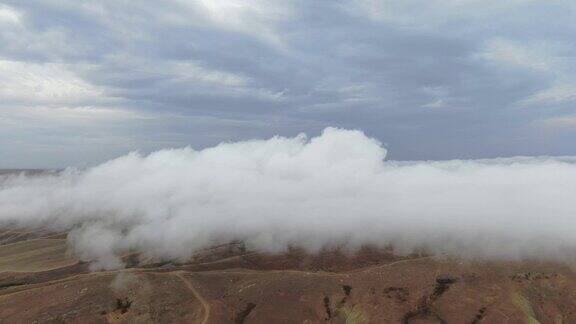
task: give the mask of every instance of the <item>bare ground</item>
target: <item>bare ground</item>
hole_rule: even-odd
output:
[[[0,233],[0,323],[291,323],[576,323],[576,276],[568,264],[531,261],[517,262],[460,260],[419,255],[396,257],[391,249],[383,250],[366,248],[352,255],[334,250],[312,255],[296,249],[280,255],[267,255],[243,249],[240,243],[219,246],[199,253],[192,262],[185,264],[162,263],[146,264],[137,261],[136,256],[125,256],[130,268],[121,270],[91,273],[87,266],[67,256],[64,243],[65,234],[5,231]]]

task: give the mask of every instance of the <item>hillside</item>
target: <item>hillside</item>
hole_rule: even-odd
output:
[[[68,256],[64,247],[65,234],[30,232],[4,231],[0,237],[0,323],[36,322],[41,323],[260,323],[570,323],[576,322],[576,277],[568,265],[531,261],[518,262],[457,260],[430,256],[396,257],[390,249],[384,251],[366,248],[352,255],[330,250],[313,256],[294,249],[279,255],[267,255],[245,250],[240,243],[224,245],[198,253],[193,261],[185,264],[141,262],[135,254],[125,256],[128,267],[122,270],[98,272],[89,272],[87,264],[80,263]]]

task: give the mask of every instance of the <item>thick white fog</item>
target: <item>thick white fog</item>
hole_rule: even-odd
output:
[[[385,161],[386,151],[378,141],[367,137],[360,131],[327,128],[320,136],[308,139],[304,134],[293,138],[275,137],[271,139],[222,144],[199,151],[190,148],[163,150],[144,156],[133,153],[83,171],[67,170],[57,175],[3,177],[0,183],[0,225],[71,230],[69,241],[71,251],[82,260],[93,262],[94,268],[110,269],[123,266],[118,255],[134,250],[149,258],[187,260],[195,251],[219,243],[242,239],[251,249],[276,252],[293,245],[315,251],[323,247],[342,245],[353,248],[366,244],[381,246],[393,245],[401,254],[420,248],[432,252],[491,258],[553,258],[573,255],[576,248],[576,166],[574,158],[520,158],[485,160],[460,160],[437,162],[405,162]]]

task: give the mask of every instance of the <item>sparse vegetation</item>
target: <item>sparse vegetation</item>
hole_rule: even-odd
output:
[[[127,313],[130,308],[132,304],[133,301],[127,297],[121,299],[119,298],[116,299],[116,306],[115,310],[119,310],[121,313],[122,314]]]
[[[512,296],[512,301],[514,305],[522,311],[525,316],[525,318],[526,324],[540,324],[540,323],[536,318],[536,316],[531,304],[529,300],[518,292],[514,292]]]
[[[362,310],[359,306],[355,305],[356,306],[348,307],[344,307],[340,310],[344,315],[346,324],[362,324],[369,323],[368,318],[368,317]]]

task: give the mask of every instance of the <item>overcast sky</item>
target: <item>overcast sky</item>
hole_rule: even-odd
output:
[[[361,130],[385,143],[391,159],[428,159],[483,158],[520,155],[576,155],[576,43],[576,1],[489,0],[337,0],[325,1],[249,0],[91,1],[65,0],[0,0],[0,168],[89,166],[137,149],[144,153],[168,147],[207,147],[221,142],[281,135],[293,136],[301,132],[316,136],[326,125]]]

